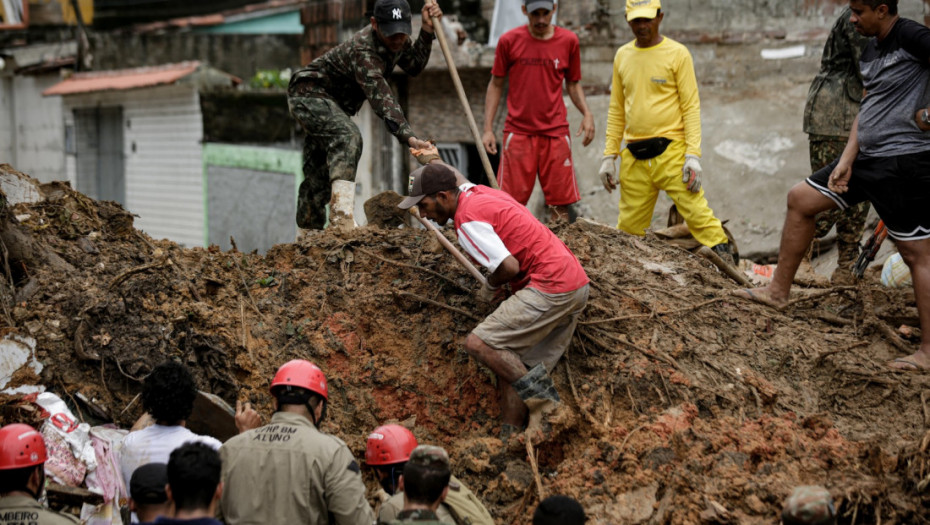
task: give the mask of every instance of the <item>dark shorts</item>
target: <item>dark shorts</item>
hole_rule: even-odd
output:
[[[870,201],[885,224],[891,238],[902,241],[913,241],[930,238],[930,151],[892,157],[871,157],[860,155],[853,164],[851,179],[846,193],[838,194],[828,189],[828,178],[840,159],[835,160],[809,177],[805,182],[836,203],[843,210],[864,201]]]

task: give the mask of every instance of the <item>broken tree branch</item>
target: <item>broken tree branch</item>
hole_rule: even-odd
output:
[[[133,275],[147,271],[156,268],[164,267],[167,263],[167,259],[162,259],[155,262],[145,264],[134,267],[124,271],[110,281],[109,288],[111,289],[115,288],[125,281]]]
[[[430,269],[424,267],[385,258],[380,256],[361,247],[353,247],[352,249],[360,251],[368,256],[386,263],[425,272],[448,282],[459,289],[467,293],[472,293],[474,290],[463,287],[452,278]]]
[[[392,293],[399,296],[412,298],[412,299],[446,309],[464,316],[479,322],[481,321],[481,319],[461,309],[415,294],[409,292],[393,290]]]
[[[601,422],[596,420],[590,412],[581,404],[579,395],[575,386],[568,361],[566,358],[565,366],[566,374],[570,387],[571,391],[576,403],[584,416],[594,428],[596,434],[600,436],[606,433],[607,429]]]
[[[661,312],[658,311],[647,314],[636,314],[604,319],[591,320],[579,322],[580,325],[591,325],[626,320],[646,318],[651,318],[655,316],[661,316],[678,314],[693,311],[718,302],[724,301],[724,298],[716,298],[696,304],[689,307]]]
[[[545,492],[543,488],[541,478],[539,472],[537,460],[535,452],[529,436],[526,437],[525,441],[528,458],[534,477],[537,489],[537,494],[539,501],[545,500]]]

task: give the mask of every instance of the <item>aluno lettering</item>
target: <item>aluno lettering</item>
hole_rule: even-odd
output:
[[[293,434],[297,433],[297,429],[292,427],[276,425],[271,425],[258,429],[253,437],[253,441],[258,441],[271,443],[276,442],[286,442],[290,440]]]

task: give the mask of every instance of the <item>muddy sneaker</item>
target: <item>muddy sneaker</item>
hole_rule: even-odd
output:
[[[712,247],[712,250],[725,262],[730,266],[735,267],[736,263],[729,243],[722,243]]]
[[[527,437],[535,443],[547,440],[551,433],[551,426],[548,421],[548,417],[560,405],[560,398],[555,388],[551,378],[542,364],[538,364],[525,375],[512,384],[517,393],[529,409],[528,422],[526,432]]]

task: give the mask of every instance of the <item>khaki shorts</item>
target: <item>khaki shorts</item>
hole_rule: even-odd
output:
[[[550,373],[568,347],[579,317],[586,305],[589,293],[589,284],[574,291],[558,294],[548,294],[532,288],[524,288],[506,300],[472,332],[487,345],[498,350],[510,350],[517,354],[525,365],[530,368],[542,362]]]

